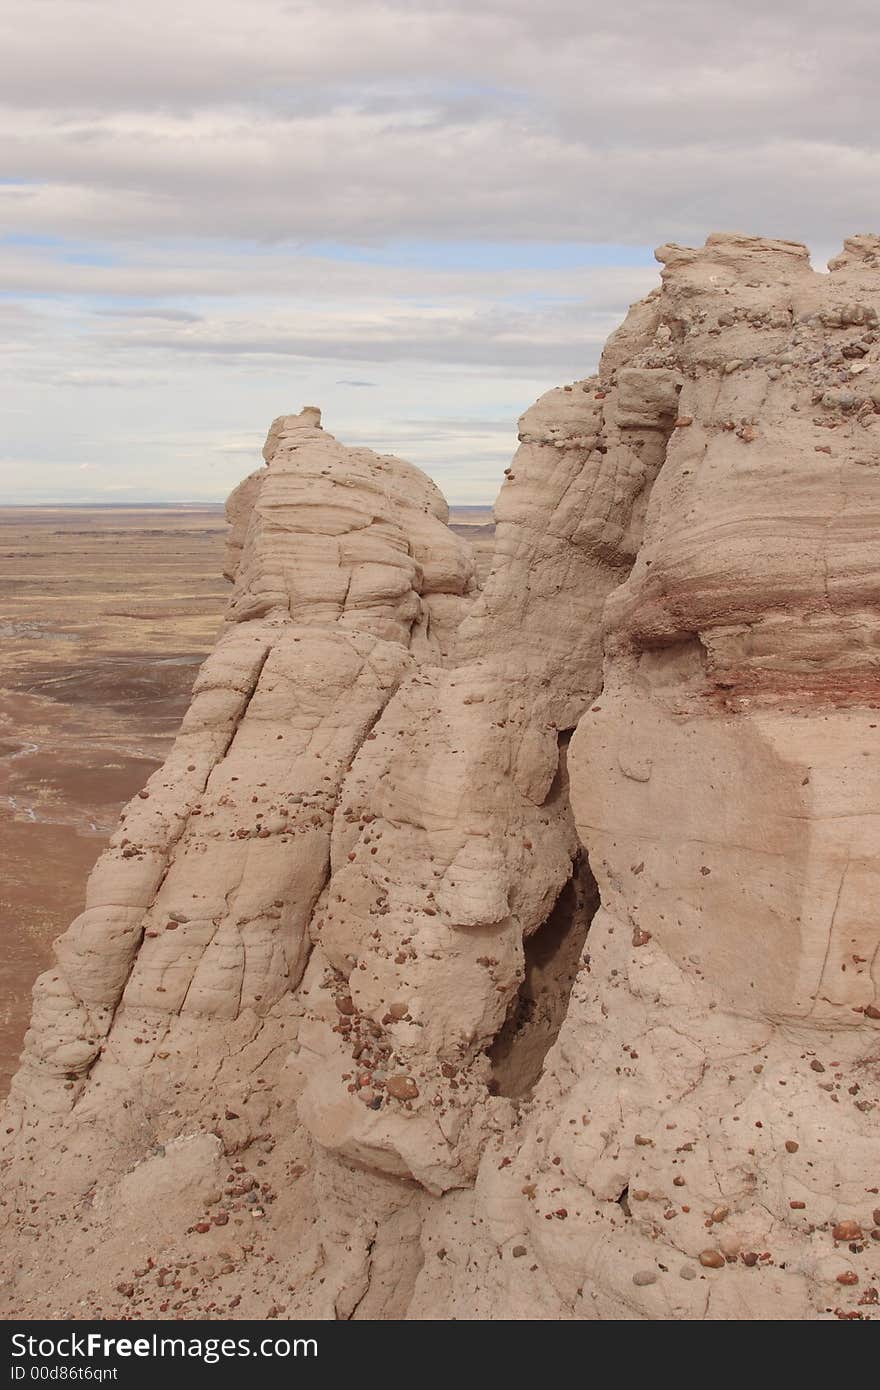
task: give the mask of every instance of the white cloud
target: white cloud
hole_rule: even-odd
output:
[[[330,299],[385,302],[473,299],[502,301],[530,297],[589,299],[595,306],[617,310],[627,296],[640,295],[656,280],[656,265],[581,265],[571,269],[543,269],[526,266],[467,268],[448,268],[438,264],[423,266],[333,259],[286,246],[269,248],[243,247],[221,241],[175,243],[115,242],[108,238],[103,244],[107,264],[90,263],[89,259],[61,259],[53,246],[0,245],[0,293],[28,295],[111,296],[122,299],[156,298],[160,303],[112,309],[114,316],[168,315],[167,300],[185,296],[189,302],[238,298],[317,300]],[[518,258],[515,246],[509,254],[514,263]]]
[[[626,7],[576,0],[160,0],[143,7],[110,0],[34,0],[0,12],[4,78],[0,109],[0,226],[1,302],[7,454],[23,475],[3,487],[60,488],[66,469],[89,463],[108,486],[160,489],[223,491],[244,461],[230,441],[257,440],[270,416],[314,396],[333,409],[329,427],[383,447],[393,438],[461,498],[493,493],[516,415],[540,389],[589,369],[612,323],[655,279],[650,268],[529,260],[528,242],[609,243],[641,248],[667,240],[699,242],[710,229],[733,228],[807,240],[821,260],[849,233],[875,224],[880,153],[876,75],[880,50],[875,0],[775,0],[631,0]],[[452,264],[441,245],[448,240],[499,245],[498,264]],[[423,239],[438,248],[435,256],[358,259],[355,250]],[[348,259],[317,252],[329,242],[349,249]],[[507,419],[510,431],[470,424]]]
[[[600,138],[593,126],[566,119],[564,128],[516,113],[502,118],[490,108],[465,121],[441,115],[424,122],[354,109],[285,116],[248,109],[90,117],[84,122],[49,109],[23,116],[13,108],[1,107],[0,136],[8,178],[31,181],[0,185],[0,216],[11,231],[77,236],[247,238],[266,241],[327,239],[365,244],[392,237],[531,239],[656,243],[673,237],[690,242],[721,226],[831,241],[869,224],[875,214],[880,151],[871,130],[844,141],[833,128],[799,133],[782,124],[757,133],[750,119],[721,133],[695,119],[677,135],[647,124],[625,142]],[[609,123],[613,110],[595,118]]]
[[[500,307],[474,283],[469,297],[451,298],[439,306],[347,297],[307,303],[217,299],[187,322],[134,314],[130,319],[93,312],[67,301],[67,313],[32,299],[16,316],[29,327],[15,347],[15,367],[0,386],[0,409],[5,396],[20,412],[7,415],[7,439],[32,460],[25,473],[0,469],[0,497],[10,501],[20,485],[54,495],[67,486],[58,461],[99,458],[113,465],[95,481],[102,489],[123,474],[151,497],[157,487],[176,497],[221,497],[258,459],[266,424],[277,414],[315,400],[324,407],[326,427],[345,441],[399,452],[428,469],[454,501],[490,501],[515,445],[515,419],[529,402],[558,379],[583,375],[593,368],[608,328],[654,277],[652,272],[636,271],[626,283],[630,292],[619,297],[616,310],[539,298],[529,307]],[[340,373],[342,363],[368,369],[369,377]]]
[[[0,113],[6,177],[28,182],[0,190],[9,225],[77,233],[372,239],[388,235],[531,236],[637,241],[700,236],[718,224],[833,240],[874,215],[877,166],[877,71],[880,37],[873,0],[845,0],[834,8],[808,0],[778,0],[771,8],[755,0],[634,0],[622,9],[573,0],[537,5],[528,0],[358,1],[285,4],[270,0],[155,0],[149,7],[119,6],[115,0],[38,0],[9,16],[4,42],[6,107]]]

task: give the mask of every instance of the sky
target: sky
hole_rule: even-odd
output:
[[[339,440],[400,454],[427,470],[454,504],[491,502],[516,445],[516,418],[547,388],[592,372],[607,333],[658,280],[653,248],[667,240],[698,246],[715,229],[804,240],[820,267],[851,233],[880,229],[880,31],[876,0],[628,0],[624,5],[588,0],[213,0],[0,0],[0,503],[220,500],[254,466],[271,418],[316,403]]]

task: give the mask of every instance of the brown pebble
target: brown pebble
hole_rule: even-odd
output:
[[[789,1202],[790,1209],[795,1210],[804,1210],[807,1204],[801,1200],[792,1199]]]
[[[855,1271],[849,1270],[841,1273],[836,1276],[836,1281],[840,1284],[850,1286],[859,1283],[859,1276]]]
[[[873,1004],[870,1004],[864,1008],[864,1015],[873,1020],[880,1020],[880,1007]]]
[[[637,1286],[645,1286],[653,1284],[657,1279],[657,1275],[655,1271],[651,1270],[642,1270],[633,1274],[632,1279],[633,1284]]]
[[[399,1100],[410,1100],[419,1097],[419,1091],[414,1078],[403,1075],[397,1075],[389,1078],[386,1083],[386,1089],[389,1095]]]
[[[201,1234],[208,1233],[211,1229],[211,1223],[206,1221],[202,1221],[195,1224],[194,1230]]]
[[[336,997],[335,1001],[338,1012],[346,1016],[355,1014],[355,1006],[350,995],[342,995]]]
[[[814,1072],[821,1073],[825,1073],[825,1066],[817,1059],[813,1059],[810,1063],[810,1067]]]
[[[742,1259],[744,1264],[748,1267],[754,1267],[758,1262],[758,1253],[753,1251],[743,1252]]]
[[[527,1254],[527,1248],[523,1245],[518,1245],[513,1247],[512,1254],[513,1258],[521,1258]]]
[[[860,1224],[854,1220],[848,1219],[839,1222],[834,1225],[832,1229],[832,1235],[835,1240],[840,1241],[848,1241],[860,1239],[863,1233]]]
[[[398,1021],[403,1019],[408,1012],[408,1004],[405,1002],[397,1001],[389,1005],[388,1012],[393,1020]]]
[[[725,1264],[725,1259],[719,1250],[712,1249],[706,1249],[701,1252],[699,1256],[699,1263],[705,1267],[712,1268],[722,1268]]]
[[[872,1218],[873,1222],[875,1226],[880,1226],[880,1207],[873,1209]]]
[[[791,1140],[786,1140],[784,1146],[787,1152],[792,1154],[798,1151],[799,1145],[797,1141]]]

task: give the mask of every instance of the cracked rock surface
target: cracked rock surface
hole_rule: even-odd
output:
[[[312,407],[273,422],[260,469],[232,494],[226,570],[233,585],[227,620],[168,760],[130,805],[90,880],[86,910],[57,943],[56,965],[35,984],[32,1026],[2,1122],[5,1316],[313,1316],[325,1318],[871,1318],[880,1299],[880,931],[876,919],[880,809],[880,237],[856,236],[821,275],[800,244],[717,234],[700,249],[661,247],[662,283],[609,339],[597,376],[547,392],[520,420],[520,443],[497,503],[495,560],[482,588],[434,484],[405,462],[337,444]]]

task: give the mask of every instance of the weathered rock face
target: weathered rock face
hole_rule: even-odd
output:
[[[880,1162],[876,1111],[880,940],[872,906],[880,886],[877,606],[880,589],[880,364],[878,239],[854,238],[826,276],[815,274],[802,247],[714,237],[701,253],[664,248],[663,318],[673,333],[666,350],[684,375],[679,422],[651,499],[644,539],[633,572],[605,607],[606,680],[601,700],[581,720],[572,750],[574,812],[601,888],[603,911],[590,933],[593,950],[618,959],[617,987],[606,995],[611,1039],[639,1051],[622,1113],[614,1106],[615,1141],[625,1153],[635,1130],[652,1138],[625,1176],[648,1194],[637,1216],[660,1224],[671,1206],[668,1244],[692,1257],[708,1246],[730,1257],[750,1250],[772,1254],[760,1279],[739,1260],[701,1287],[664,1278],[636,1300],[642,1309],[694,1316],[706,1303],[713,1316],[762,1316],[762,1305],[796,1317],[854,1303],[880,1274],[877,1244],[862,1252],[829,1240],[830,1226],[844,1218],[870,1229]],[[849,1271],[860,1278],[847,1302],[835,1280]],[[730,1212],[706,1231],[705,1212],[719,1205]]]
[[[310,914],[328,879],[334,814],[351,762],[396,689],[424,656],[442,662],[444,633],[456,606],[468,604],[473,570],[463,544],[445,527],[446,505],[427,477],[399,460],[344,449],[321,430],[319,412],[309,409],[274,423],[265,452],[271,466],[250,478],[232,495],[228,568],[235,585],[226,630],[197,678],[190,709],[169,759],[126,810],[117,834],[90,878],[86,909],[57,944],[58,967],[37,981],[33,1019],[11,1104],[23,1127],[56,1134],[55,1115],[71,1112],[78,1141],[56,1182],[74,1189],[101,1164],[132,1159],[176,1090],[211,1097],[208,1073],[247,1043],[282,1047],[290,999],[308,958]]]
[[[261,469],[229,499],[230,622],[202,673],[173,755],[134,802],[90,882],[87,910],[58,943],[58,967],[37,982],[32,1029],[7,1113],[8,1248],[29,1266],[8,1279],[12,1308],[60,1312],[43,1291],[56,1213],[65,1215],[71,1278],[65,1311],[82,1298],[180,1317],[215,1309],[341,1317],[819,1317],[870,1312],[880,1280],[880,1140],[880,933],[877,926],[880,512],[880,238],[855,237],[823,276],[796,244],[716,235],[700,251],[662,247],[662,287],[634,308],[607,346],[598,376],[548,393],[520,421],[520,445],[498,502],[495,562],[481,593],[436,489],[408,464],[337,445],[312,409],[273,424]],[[188,1299],[164,1296],[151,1271],[190,1268]],[[176,1192],[166,1220],[141,1193]],[[43,1215],[34,1235],[22,1217],[34,1198]],[[103,1240],[101,1268],[83,1253]]]

